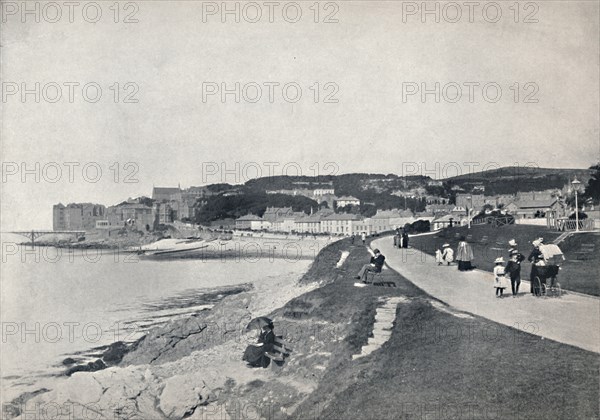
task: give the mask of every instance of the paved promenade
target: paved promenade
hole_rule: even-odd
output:
[[[518,298],[513,298],[510,289],[505,289],[505,298],[495,298],[492,273],[479,270],[460,272],[456,266],[438,266],[434,257],[412,248],[401,250],[393,247],[393,241],[390,236],[373,241],[371,247],[380,249],[385,256],[387,265],[429,294],[458,310],[481,316],[493,321],[526,331],[536,335],[578,347],[593,352],[600,353],[600,298],[566,292],[561,298],[537,298],[530,294],[530,282],[521,282]],[[529,271],[530,265],[524,262],[522,271]]]

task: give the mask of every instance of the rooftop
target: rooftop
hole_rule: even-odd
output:
[[[264,220],[258,216],[251,214],[247,214],[249,215],[242,216],[239,218],[235,220],[239,221],[259,221]]]
[[[558,200],[555,198],[551,199],[533,200],[520,200],[513,202],[518,208],[543,208],[550,207]]]
[[[153,187],[153,193],[177,193],[181,192],[180,188],[176,187]]]
[[[362,218],[360,215],[344,213],[339,213],[341,214],[333,214],[323,217],[323,220],[327,221],[328,220],[362,220]]]

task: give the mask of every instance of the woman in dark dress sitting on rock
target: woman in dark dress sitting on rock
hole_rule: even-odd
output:
[[[250,345],[247,347],[244,353],[243,360],[247,362],[250,367],[261,367],[265,368],[269,366],[271,359],[266,354],[266,352],[272,352],[275,340],[275,336],[273,331],[274,327],[273,323],[270,323],[262,328],[258,341],[261,345],[256,346]]]

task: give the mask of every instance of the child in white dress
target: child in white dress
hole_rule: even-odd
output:
[[[450,265],[453,263],[454,259],[454,252],[453,250],[448,243],[447,243],[443,245],[442,259],[448,264],[446,265]]]
[[[496,289],[496,297],[503,298],[503,292],[507,285],[507,280],[505,276],[505,267],[503,266],[504,262],[503,258],[500,257],[495,260],[495,266],[493,272],[495,277],[494,282],[494,286]]]
[[[435,256],[438,267],[440,265],[442,265],[443,261],[442,255],[442,251],[439,249],[437,249],[435,253]]]

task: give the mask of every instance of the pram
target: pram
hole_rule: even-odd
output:
[[[535,264],[534,275],[532,279],[534,295],[537,296],[553,296],[560,297],[562,293],[561,285],[556,279],[560,270],[560,263],[565,259],[563,253],[557,245],[551,244],[549,245],[541,245],[540,248],[544,258]],[[548,285],[548,280],[550,281]]]

